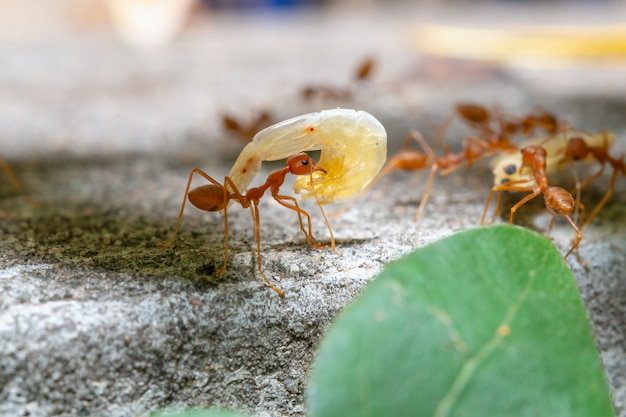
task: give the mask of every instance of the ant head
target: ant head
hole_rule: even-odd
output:
[[[571,138],[567,145],[565,153],[565,160],[572,160],[576,161],[584,159],[587,155],[589,151],[587,144],[582,137],[574,137],[576,138]]]
[[[305,153],[299,153],[294,155],[287,159],[287,166],[291,174],[298,175],[304,175],[312,173],[314,171],[318,171],[327,172],[322,168],[317,168],[313,160]]]

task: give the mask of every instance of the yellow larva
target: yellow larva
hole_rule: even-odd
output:
[[[298,116],[278,123],[260,131],[242,151],[228,175],[239,190],[246,190],[260,169],[262,162],[284,159],[299,152],[321,150],[320,159],[316,165],[326,172],[319,171],[313,172],[313,186],[309,175],[298,176],[294,184],[294,191],[304,198],[315,197],[318,204],[325,204],[342,201],[358,193],[374,178],[386,161],[387,136],[385,129],[379,121],[367,112],[348,109],[332,109]]]
[[[567,143],[571,138],[578,137],[582,137],[589,146],[601,146],[605,143],[612,144],[615,139],[615,133],[602,130],[595,134],[593,134],[576,129],[572,129],[550,136],[533,138],[519,144],[520,150],[527,146],[540,144],[546,149],[547,153],[546,175],[553,173],[561,168],[564,162],[565,153],[564,153]],[[492,171],[494,175],[494,185],[499,185],[513,181],[518,186],[523,187],[527,186],[532,187],[535,180],[531,170],[519,172],[522,161],[521,152],[505,153],[492,161]]]

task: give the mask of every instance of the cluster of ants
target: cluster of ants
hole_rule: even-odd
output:
[[[550,112],[542,111],[521,117],[506,113],[498,109],[491,111],[482,106],[474,104],[457,104],[436,135],[437,143],[454,118],[460,119],[473,133],[464,138],[461,152],[453,153],[446,148],[442,156],[436,156],[433,150],[417,131],[409,132],[400,151],[392,157],[387,165],[367,188],[371,187],[381,178],[394,170],[416,171],[430,167],[430,173],[422,199],[414,220],[418,221],[427,202],[436,172],[446,175],[464,166],[470,166],[480,159],[497,154],[501,156],[493,161],[494,185],[490,191],[480,223],[484,224],[493,194],[498,192],[498,199],[493,218],[500,214],[502,191],[529,192],[510,209],[509,223],[513,223],[514,216],[521,206],[538,196],[543,195],[545,206],[552,215],[548,228],[549,235],[557,215],[565,218],[574,231],[576,236],[565,258],[576,250],[582,238],[582,229],[591,222],[610,198],[619,174],[626,175],[625,157],[615,158],[608,154],[615,136],[605,130],[594,134],[569,126],[565,122],[561,122]],[[572,192],[551,183],[547,175],[569,163],[591,159],[600,164],[600,169],[581,183],[576,176],[576,171],[572,171],[576,179],[576,187]],[[600,177],[608,165],[613,169],[607,192],[585,220],[585,207],[580,200],[581,190]],[[578,224],[570,217],[578,207],[581,213]],[[421,151],[408,148],[412,139],[421,147]],[[511,140],[515,135],[527,139],[517,144]],[[585,263],[576,252],[579,262]]]
[[[358,65],[351,78],[351,83],[347,86],[339,86],[324,84],[312,84],[302,87],[299,91],[300,98],[306,102],[311,102],[320,101],[325,102],[344,103],[353,100],[355,91],[359,89],[364,83],[370,81],[375,71],[376,65],[376,60],[370,57],[361,60],[363,61]],[[275,117],[269,109],[262,109],[248,121],[242,121],[233,115],[225,112],[221,116],[222,127],[228,132],[244,142],[249,142],[255,135],[259,131],[273,124],[277,121]]]
[[[258,271],[266,284],[283,298],[284,291],[271,283],[262,271],[259,204],[268,190],[278,204],[296,213],[301,231],[310,245],[316,248],[325,248],[313,236],[310,214],[299,205],[295,197],[281,194],[280,190],[289,174],[295,176],[294,191],[304,198],[314,198],[329,231],[331,249],[335,249],[334,234],[323,208],[327,204],[349,200],[356,201],[382,178],[397,170],[416,171],[429,169],[425,190],[413,221],[418,221],[429,198],[435,175],[446,175],[460,168],[472,165],[483,158],[499,155],[493,162],[494,184],[490,191],[480,223],[484,224],[493,194],[498,192],[497,205],[493,215],[494,219],[500,212],[502,191],[527,192],[511,209],[508,222],[513,223],[515,213],[530,200],[543,194],[546,209],[553,215],[547,230],[549,234],[557,215],[563,217],[575,232],[575,237],[566,257],[575,251],[580,263],[584,264],[577,251],[584,227],[592,221],[611,197],[619,174],[626,176],[624,157],[616,158],[608,154],[615,135],[604,130],[594,134],[570,126],[545,110],[520,117],[496,109],[490,110],[477,104],[458,104],[436,134],[434,143],[439,143],[453,120],[459,119],[471,132],[462,142],[462,149],[456,153],[445,147],[440,157],[416,129],[409,132],[399,152],[387,159],[387,134],[381,123],[367,112],[347,109],[334,109],[302,115],[270,126],[258,132],[242,151],[222,183],[197,168],[191,171],[172,238],[158,246],[169,247],[174,245],[187,200],[200,210],[212,212],[221,211],[224,216],[224,260],[218,274],[225,272],[228,260],[228,207],[235,203],[250,210],[255,229]],[[599,169],[582,182],[574,174],[576,186],[572,192],[552,184],[548,175],[560,168],[583,160],[591,160],[599,164]],[[580,198],[581,191],[601,176],[608,166],[612,171],[607,191],[588,216]],[[285,167],[271,172],[261,186],[249,187],[261,168],[262,162],[287,159]],[[19,183],[7,164],[0,158],[0,166],[18,192],[23,196]],[[211,184],[190,189],[194,175],[200,175]],[[320,157],[317,163],[305,152],[319,150]],[[422,150],[409,148],[414,141]]]
[[[445,146],[442,156],[438,156],[420,133],[414,130],[409,132],[400,151],[386,161],[386,133],[381,124],[371,115],[363,111],[336,109],[303,115],[271,126],[257,133],[239,156],[229,174],[221,183],[198,169],[191,171],[172,240],[160,246],[170,246],[174,244],[187,199],[197,208],[207,211],[223,211],[225,226],[224,265],[217,273],[225,271],[228,258],[228,205],[235,203],[250,209],[255,227],[258,271],[267,285],[283,297],[284,291],[272,284],[262,271],[260,240],[260,221],[258,205],[267,190],[279,204],[297,213],[301,230],[310,246],[324,248],[312,235],[310,214],[299,206],[295,198],[280,194],[280,189],[289,174],[297,177],[294,187],[296,193],[315,198],[330,233],[332,250],[335,246],[332,230],[322,206],[349,198],[356,201],[382,178],[396,170],[417,171],[429,169],[425,190],[414,220],[418,221],[428,200],[436,174],[445,175],[490,156],[499,155],[493,162],[495,184],[490,191],[480,223],[484,224],[493,194],[499,193],[494,218],[500,213],[502,191],[529,193],[511,208],[509,222],[513,223],[514,215],[523,204],[543,194],[546,208],[552,215],[548,230],[552,228],[556,216],[564,217],[576,234],[565,258],[575,251],[580,262],[584,264],[577,251],[584,226],[588,225],[611,197],[618,174],[626,175],[625,157],[615,158],[608,153],[615,136],[605,130],[594,134],[569,126],[549,112],[541,111],[520,117],[496,109],[490,110],[477,104],[458,104],[436,134],[435,143],[439,142],[455,117],[472,131],[463,139],[461,152],[452,152]],[[551,184],[548,175],[567,164],[590,159],[595,160],[601,167],[583,182],[576,180],[576,189],[571,191]],[[585,207],[580,200],[581,190],[600,177],[608,166],[613,170],[606,193],[589,216],[585,217]],[[262,161],[287,158],[286,166],[269,174],[264,183],[258,187],[246,188],[260,169]],[[212,184],[190,190],[193,174],[199,174]],[[304,152],[321,149],[320,159],[317,164]],[[409,148],[414,141],[422,150]]]

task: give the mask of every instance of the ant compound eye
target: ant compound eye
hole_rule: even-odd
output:
[[[309,165],[309,160],[307,159],[305,159],[301,161],[302,165],[307,166]]]
[[[505,167],[504,166],[504,171],[507,175],[511,175],[515,173],[517,170],[517,168],[515,164],[511,164]]]

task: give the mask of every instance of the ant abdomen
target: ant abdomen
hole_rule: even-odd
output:
[[[575,205],[575,201],[570,193],[561,187],[548,187],[544,193],[544,199],[546,207],[552,214],[560,216],[566,216],[573,212]]]
[[[208,211],[218,211],[224,209],[227,203],[227,199],[225,199],[224,191],[224,187],[211,184],[201,186],[189,191],[188,196],[189,201],[196,207],[201,210]]]

